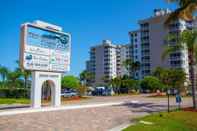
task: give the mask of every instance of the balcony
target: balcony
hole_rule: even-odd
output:
[[[142,59],[142,63],[150,63],[150,59]]]
[[[150,52],[144,52],[140,54],[143,56],[150,56]]]
[[[141,39],[141,43],[144,44],[145,43],[149,43],[149,39]]]

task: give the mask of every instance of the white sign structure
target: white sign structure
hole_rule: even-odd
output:
[[[22,26],[22,39],[21,44],[22,42],[21,49],[21,66],[26,70],[48,71],[55,72],[64,72],[69,70],[70,60],[70,36],[68,33],[60,32],[62,31],[53,30],[50,28],[44,28],[41,26],[34,24],[27,23]]]
[[[22,25],[21,32],[21,37],[20,60],[20,64],[22,69],[32,71],[32,87],[31,91],[32,107],[36,108],[41,106],[41,92],[42,86],[45,81],[49,81],[49,83],[51,87],[52,94],[51,95],[52,101],[52,105],[57,106],[61,105],[60,104],[61,82],[61,74],[70,70],[70,60],[71,38],[70,34],[62,32],[62,28],[58,26],[47,23],[41,21],[37,21],[33,23],[26,23]]]

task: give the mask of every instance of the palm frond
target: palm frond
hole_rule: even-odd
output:
[[[196,64],[197,61],[197,43],[196,43],[197,40],[195,42],[193,46],[193,52],[191,52],[191,50],[189,50],[190,51],[190,55],[191,55],[191,53],[193,53],[193,56],[194,57],[193,60],[195,60],[194,63]],[[197,38],[196,38],[197,39]],[[190,56],[191,57],[191,56]]]
[[[168,0],[168,2],[176,2],[179,6],[179,8],[178,8],[168,16],[167,20],[165,21],[165,25],[167,25],[171,22],[178,19],[179,18],[187,21],[191,21],[193,18],[193,16],[195,12],[197,9],[197,0]]]
[[[179,41],[185,44],[186,44],[186,45],[188,49],[188,50],[192,50],[194,48],[194,44],[197,44],[197,30],[195,29],[193,30],[186,30],[182,32],[180,37]]]
[[[163,51],[161,58],[163,62],[167,57],[169,57],[170,54],[174,52],[178,51],[183,48],[181,45],[177,44],[177,45],[170,46],[168,45],[164,47],[164,53]]]

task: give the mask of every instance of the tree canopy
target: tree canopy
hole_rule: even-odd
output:
[[[91,82],[94,77],[94,74],[86,70],[85,70],[81,72],[80,75],[80,81],[81,81],[86,85],[90,85]]]
[[[164,86],[158,78],[153,76],[146,76],[141,82],[140,84],[142,89],[148,89],[154,91],[158,89],[163,89],[164,87]]]
[[[154,70],[153,75],[156,77],[167,87],[170,88],[179,88],[179,89],[183,87],[184,87],[184,85],[187,79],[186,77],[186,73],[181,69],[170,69],[158,67]]]
[[[63,77],[61,82],[62,86],[62,88],[69,88],[76,89],[80,86],[80,82],[78,78],[74,76],[70,76],[72,75],[68,76],[65,76]]]

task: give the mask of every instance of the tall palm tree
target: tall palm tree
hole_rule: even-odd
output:
[[[125,59],[127,60],[123,61],[122,65],[126,68],[128,74],[126,75],[130,76],[131,69],[133,64],[133,61],[130,59]]]
[[[25,88],[27,88],[27,84],[28,80],[31,75],[31,72],[26,70],[27,71],[23,70],[22,71],[22,75],[24,78],[24,82]]]
[[[127,69],[128,73],[128,75],[129,77],[131,72],[132,74],[132,76],[134,72],[140,69],[140,62],[138,61],[134,62],[130,59],[125,59],[127,60],[123,61],[123,66]]]
[[[137,61],[133,63],[133,70],[136,71],[140,69],[140,65],[141,65],[139,61]]]
[[[2,66],[0,66],[0,74],[3,82],[5,82],[5,81],[7,78],[8,73],[8,69],[6,67]]]
[[[16,88],[17,86],[17,81],[21,76],[21,72],[20,72],[16,70],[17,71],[9,71],[8,74],[7,80],[9,85],[10,85],[11,88]]]
[[[80,80],[84,82],[85,85],[87,85],[89,81],[90,82],[94,77],[93,73],[92,73],[88,71],[85,70],[81,72],[80,75]]]
[[[113,89],[115,92],[116,93],[120,94],[118,93],[120,93],[120,89],[122,84],[122,79],[120,77],[116,77],[110,80],[110,84],[111,84]]]
[[[16,69],[16,71],[21,73],[21,75],[24,79],[24,83],[26,89],[27,87],[27,82],[29,78],[31,75],[31,71],[27,70],[22,70],[19,65],[19,61],[17,60],[16,62],[18,66]]]
[[[175,3],[179,6],[175,11],[171,13],[165,23],[165,24],[169,24],[170,22],[179,18],[180,18],[187,21],[191,21],[193,18],[193,14],[194,16],[195,11],[197,11],[197,0],[167,0],[167,2],[174,3]]]
[[[196,95],[196,70],[197,54],[197,30],[195,29],[191,30],[186,30],[181,33],[177,38],[177,44],[173,46],[167,46],[164,51],[162,57],[163,60],[165,57],[173,52],[182,50],[183,49],[187,49],[190,57],[191,58],[189,64],[191,72],[191,80],[192,94],[193,102],[193,106],[196,110],[197,106]]]
[[[158,79],[168,87],[169,87],[169,84],[171,80],[170,79],[169,75],[171,71],[171,69],[166,69],[161,67],[157,67],[153,72],[153,76],[157,77]]]

